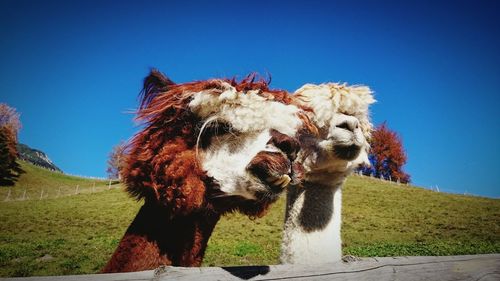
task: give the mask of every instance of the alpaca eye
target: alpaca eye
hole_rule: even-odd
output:
[[[228,123],[220,122],[215,122],[206,126],[201,133],[200,137],[200,141],[199,143],[201,148],[207,148],[212,142],[214,138],[221,137],[230,134],[234,135],[237,133],[236,132],[232,126]]]

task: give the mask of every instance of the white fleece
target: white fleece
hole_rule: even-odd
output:
[[[275,129],[284,134],[292,136],[296,133],[302,122],[297,115],[300,109],[293,105],[287,105],[280,102],[269,100],[259,95],[256,90],[243,93],[237,92],[235,88],[226,82],[223,82],[224,89],[222,93],[213,93],[213,91],[204,91],[195,93],[192,100],[189,104],[190,109],[196,114],[204,119],[214,116],[219,120],[223,120],[233,126],[233,128],[241,132],[257,132],[270,129]]]
[[[374,104],[375,100],[369,87],[365,86],[349,86],[345,83],[341,84],[337,83],[326,83],[321,85],[307,84],[296,90],[294,96],[299,102],[312,108],[315,114],[309,115],[318,127],[323,128],[330,125],[329,122],[334,119],[334,115],[340,113],[356,117],[360,122],[361,129],[368,139],[373,126],[370,122],[368,109],[370,104]]]
[[[305,193],[302,193],[296,200],[289,210],[289,215],[285,223],[280,257],[281,263],[290,264],[316,264],[340,261],[342,256],[341,237],[341,203],[342,191],[340,186],[333,188],[333,201],[319,200],[316,203],[320,206],[325,206],[324,209],[329,209],[333,203],[333,212],[332,217],[323,229],[310,232],[304,231],[299,220],[304,201]],[[314,216],[305,219],[315,220]]]

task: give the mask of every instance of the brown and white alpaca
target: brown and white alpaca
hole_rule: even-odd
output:
[[[179,84],[174,83],[158,71],[154,70],[145,78],[141,102],[136,118],[143,123],[143,128],[130,143],[126,166],[122,172],[127,191],[139,200],[144,198],[144,204],[129,227],[103,272],[122,272],[152,269],[162,265],[189,266],[200,266],[210,236],[221,215],[236,210],[252,217],[262,216],[291,180],[298,182],[301,170],[291,164],[299,147],[294,138],[299,131],[314,131],[314,127],[299,106],[294,105],[294,100],[284,91],[270,90],[265,82],[256,80],[251,76],[240,82],[233,80],[210,80]]]
[[[281,263],[310,264],[340,261],[342,256],[341,241],[341,208],[342,186],[347,176],[357,167],[361,164],[369,164],[367,154],[369,147],[367,140],[370,136],[372,128],[369,118],[368,106],[375,101],[369,88],[364,86],[348,86],[344,84],[329,83],[318,85],[307,84],[297,90],[293,96],[297,103],[311,108],[310,117],[319,130],[319,136],[304,134],[300,136],[301,149],[296,160],[302,164],[304,169],[304,175],[303,182],[298,185],[289,186],[287,190],[287,205],[281,253]]]

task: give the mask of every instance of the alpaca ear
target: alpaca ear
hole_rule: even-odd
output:
[[[146,108],[150,103],[153,98],[160,94],[168,91],[172,85],[176,84],[165,75],[158,70],[153,68],[148,76],[144,78],[143,87],[139,97],[140,99],[140,103],[139,110]]]

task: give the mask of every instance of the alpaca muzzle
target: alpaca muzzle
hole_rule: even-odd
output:
[[[281,192],[292,181],[292,177],[290,175],[292,168],[292,163],[283,152],[279,152],[261,151],[254,157],[247,167],[248,171],[255,176],[268,187],[271,192],[277,193]]]

